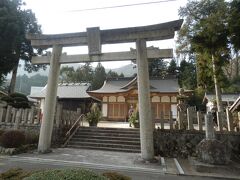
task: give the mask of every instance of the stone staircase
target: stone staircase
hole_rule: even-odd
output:
[[[140,134],[139,129],[114,128],[91,127],[90,127],[80,127],[76,133],[70,140],[67,145],[67,147],[75,148],[94,149],[103,150],[116,151],[129,152],[140,153]]]

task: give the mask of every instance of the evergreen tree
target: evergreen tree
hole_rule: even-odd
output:
[[[102,65],[101,63],[98,63],[97,67],[95,68],[93,81],[92,82],[92,89],[95,90],[100,88],[100,86],[101,88],[106,78],[106,74],[105,69]]]
[[[168,68],[167,69],[168,74],[172,75],[176,75],[177,73],[177,65],[175,59],[172,59],[169,64]]]
[[[3,81],[5,75],[11,71],[13,67],[16,63],[16,53],[15,48],[18,37],[21,32],[20,28],[19,27],[20,25],[18,20],[18,16],[16,16],[18,3],[14,1],[2,0],[0,2],[0,85]]]
[[[63,84],[64,83],[76,82],[76,77],[75,79],[76,74],[74,73],[76,73],[73,67],[63,66],[60,70],[60,80]]]
[[[223,111],[221,100],[221,94],[219,81],[222,74],[222,66],[228,61],[230,52],[228,45],[229,45],[228,37],[229,33],[227,25],[227,18],[228,12],[227,3],[223,0],[203,0],[199,1],[189,1],[186,7],[180,9],[180,16],[185,18],[185,23],[182,35],[186,41],[182,42],[190,42],[191,45],[185,44],[181,45],[187,47],[190,52],[190,56],[194,52],[196,56],[197,61],[206,60],[208,64],[211,64],[212,68],[212,75],[215,87],[216,96],[218,111]]]
[[[179,79],[178,77],[180,87],[184,88],[185,89],[194,90],[196,87],[196,69],[193,63],[190,62],[190,63],[184,60],[182,61],[181,61],[179,69]]]
[[[240,62],[239,58],[240,42],[240,30],[239,32],[240,26],[240,1],[238,0],[232,0],[232,2],[230,4],[229,16],[228,23],[230,35],[230,39],[234,49],[235,55],[235,75],[234,79],[238,79],[240,74],[240,70],[239,66]]]
[[[14,92],[16,80],[17,70],[20,58],[25,61],[25,69],[29,72],[36,71],[40,68],[45,68],[45,65],[31,65],[30,61],[32,56],[36,54],[41,54],[41,49],[34,51],[29,41],[25,37],[27,33],[41,33],[40,27],[37,23],[34,13],[30,10],[26,10],[21,7],[25,5],[22,2],[22,0],[16,0],[12,1],[8,0],[2,0],[0,3],[0,34],[0,51],[1,66],[0,75],[2,76],[12,70],[12,77],[9,91],[10,93]]]
[[[167,63],[162,59],[153,59],[155,60],[150,60],[149,63],[149,76],[152,77],[160,77],[164,78],[167,74]]]
[[[109,72],[108,70],[107,77],[110,78],[115,78],[119,77],[117,72],[110,70]]]

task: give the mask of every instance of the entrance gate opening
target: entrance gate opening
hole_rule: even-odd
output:
[[[152,52],[148,52],[146,46],[146,41],[173,39],[175,31],[179,30],[182,24],[183,20],[177,20],[170,22],[147,26],[127,28],[104,30],[100,30],[100,27],[88,28],[86,32],[51,35],[46,35],[28,34],[27,37],[30,40],[33,47],[53,47],[51,56],[33,57],[32,62],[36,64],[42,64],[46,63],[50,64],[49,76],[46,95],[43,118],[41,126],[38,148],[39,152],[44,153],[48,152],[50,148],[56,102],[57,87],[60,68],[60,64],[65,63],[94,62],[127,60],[137,59],[138,92],[139,106],[140,128],[141,150],[141,157],[145,160],[150,160],[154,158],[153,137],[152,112],[151,114],[148,66],[148,59],[155,58],[164,57],[164,54],[172,50],[153,50]],[[136,42],[136,51],[125,52],[105,53],[101,53],[101,44],[107,44],[126,43],[129,42]],[[89,53],[85,55],[62,55],[62,48],[67,46],[88,46]]]

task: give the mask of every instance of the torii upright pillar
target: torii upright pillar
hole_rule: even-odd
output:
[[[56,45],[53,46],[52,54],[50,62],[50,67],[48,79],[46,96],[45,99],[45,103],[41,125],[39,141],[38,148],[38,152],[41,153],[46,153],[50,151],[52,133],[54,118],[56,103],[57,91],[58,81],[60,70],[60,65],[59,61],[61,57],[62,51],[62,46]]]
[[[139,39],[136,41],[137,57],[137,68],[138,92],[139,106],[140,128],[141,150],[141,158],[144,160],[152,160],[154,157],[153,136],[153,131],[151,109],[150,99],[149,80],[148,63],[147,54],[146,41],[143,39]]]
[[[140,121],[141,147],[142,159],[146,160],[150,160],[154,158],[153,143],[153,129],[152,124],[149,87],[149,81],[147,57],[155,57],[160,51],[155,54],[147,53],[146,46],[146,41],[173,39],[175,31],[179,30],[182,24],[183,20],[177,20],[169,22],[154,25],[138,27],[122,28],[118,29],[102,30],[98,27],[94,28],[88,28],[86,32],[52,35],[46,35],[30,34],[26,36],[34,47],[53,47],[53,54],[50,63],[50,69],[48,85],[42,125],[41,127],[38,151],[41,152],[47,152],[50,147],[51,136],[53,127],[53,123],[56,100],[57,82],[57,78],[59,74],[59,69],[60,63],[67,63],[102,61],[112,61],[114,56],[116,61],[116,55],[122,59],[135,59],[136,55],[132,52],[114,53],[101,53],[101,44],[114,44],[121,43],[136,42],[137,48],[138,83],[139,99]],[[61,58],[61,47],[67,47],[70,46],[88,46],[89,50],[89,55],[66,56]],[[45,56],[40,58],[36,57],[36,62],[40,63],[41,60],[43,64],[49,62],[49,56]]]

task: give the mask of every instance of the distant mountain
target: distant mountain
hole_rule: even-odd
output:
[[[111,70],[116,72],[120,75],[122,73],[123,73],[125,77],[130,77],[134,75],[136,72],[137,74],[137,69],[136,69],[134,64],[129,64],[118,68],[112,69]],[[106,69],[106,73],[107,72],[111,69]]]
[[[20,61],[17,73],[17,75],[21,75],[21,76],[25,74],[29,77],[33,76],[37,74],[39,74],[43,76],[47,76],[48,75],[49,67],[47,64],[47,69],[45,70],[42,69],[36,72],[28,73],[28,72],[24,70],[24,62],[22,61]],[[7,76],[7,79],[11,79],[11,74],[10,72]]]
[[[123,73],[125,77],[130,77],[134,75],[137,71],[134,64],[129,64],[118,68],[112,69],[111,70],[116,72],[120,75],[122,73]],[[25,71],[24,70],[24,61],[23,63],[21,60],[20,65],[18,69],[18,74],[16,75],[22,75],[26,74],[29,77],[33,76],[37,74],[39,74],[43,76],[47,76],[48,75],[49,67],[48,65],[46,70],[42,70],[42,69],[36,72],[29,73]],[[71,66],[76,67],[80,65],[77,64],[75,65],[68,65]],[[7,77],[7,79],[10,79],[11,77],[10,73]],[[110,69],[105,69],[107,73]]]

